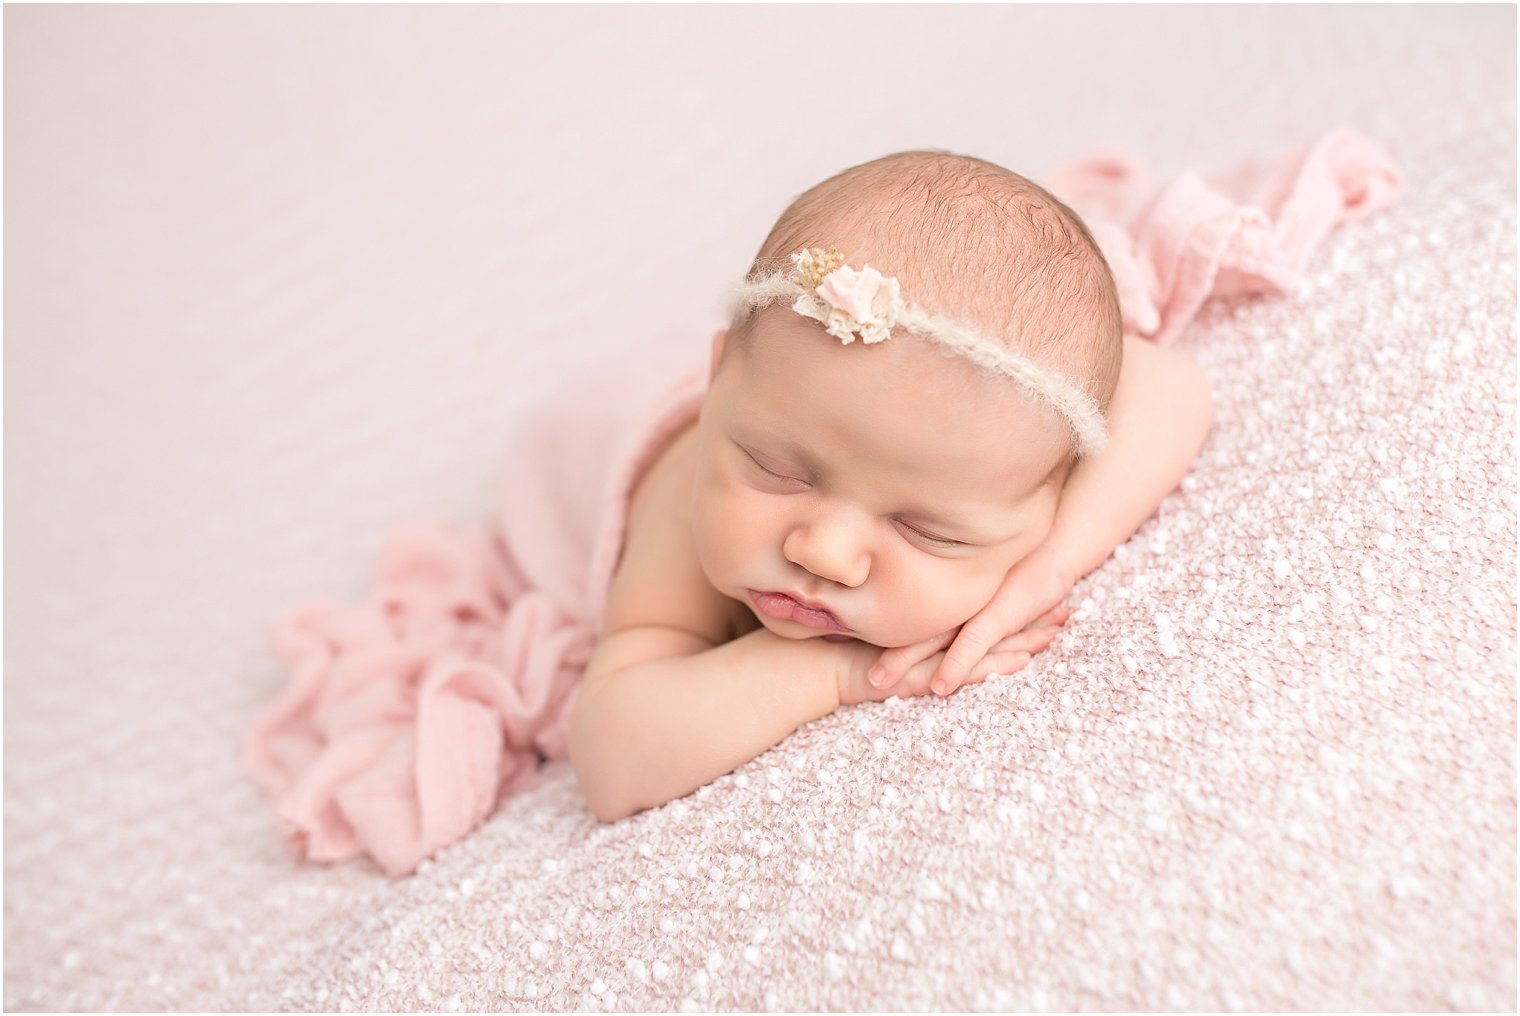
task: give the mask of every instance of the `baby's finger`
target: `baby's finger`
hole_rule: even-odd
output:
[[[889,688],[895,685],[916,665],[944,650],[954,638],[957,630],[951,629],[924,641],[907,646],[885,650],[879,660],[869,671],[867,677],[872,686],[878,688]]]
[[[1034,653],[1045,647],[1041,644],[1032,649],[1025,648],[1031,641],[1026,632],[1003,640],[984,656],[968,675],[966,680],[952,685],[947,691],[935,693],[947,696],[965,685],[977,683],[994,674],[1006,675],[1014,673],[1026,666]],[[1055,629],[1051,628],[1045,641],[1054,636]]]
[[[1038,627],[1031,627],[1002,639],[990,649],[988,653],[1025,652],[1033,655],[1047,648],[1060,632],[1060,626],[1049,625]]]
[[[994,675],[1010,675],[1019,671],[1030,662],[1030,654],[1023,652],[1005,652],[988,655],[973,671],[972,677],[965,683],[970,684],[979,683]]]
[[[931,682],[931,690],[937,695],[948,695],[965,682],[972,670],[987,654],[994,644],[1002,638],[1006,629],[1001,626],[998,617],[984,612],[974,617],[964,625],[947,652]]]

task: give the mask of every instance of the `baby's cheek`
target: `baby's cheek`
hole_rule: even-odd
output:
[[[716,508],[709,493],[699,481],[693,497],[691,519],[693,545],[700,563],[706,571],[717,563],[714,556],[717,545],[715,538],[717,515]]]
[[[867,641],[887,647],[908,645],[925,640],[945,630],[947,626],[940,624],[940,619],[946,615],[946,598],[950,591],[933,582],[917,563],[900,561],[890,562],[877,558],[869,581],[857,593],[871,619],[870,630],[861,636]]]
[[[693,498],[693,536],[698,559],[710,583],[719,588],[736,578],[736,573],[742,569],[748,553],[748,521],[741,502],[722,482],[703,482],[699,480]]]
[[[933,618],[927,624],[934,629],[926,634],[926,638],[965,623],[989,602],[1005,574],[992,563],[984,561],[959,561],[955,562],[938,562],[932,569],[932,574],[920,577],[917,588],[924,591],[920,598]]]

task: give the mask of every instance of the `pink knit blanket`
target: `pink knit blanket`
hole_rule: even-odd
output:
[[[388,873],[402,875],[482,822],[501,798],[531,782],[539,758],[562,757],[575,688],[600,627],[607,586],[620,552],[626,497],[636,477],[669,436],[694,418],[704,387],[699,344],[671,342],[642,347],[628,360],[551,400],[523,431],[512,455],[497,517],[487,529],[420,523],[390,533],[371,592],[358,604],[312,603],[297,607],[274,625],[274,646],[292,672],[291,682],[247,739],[244,761],[271,796],[285,840],[295,856],[322,862],[369,855]],[[1048,186],[1085,218],[1115,272],[1126,329],[1164,342],[1178,335],[1208,298],[1284,291],[1298,282],[1316,248],[1331,229],[1382,208],[1399,193],[1401,179],[1390,159],[1368,141],[1341,129],[1305,150],[1252,162],[1207,177],[1187,172],[1158,191],[1133,159],[1106,155],[1079,160],[1053,175]]]

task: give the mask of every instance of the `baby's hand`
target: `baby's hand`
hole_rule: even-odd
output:
[[[921,658],[909,661],[902,676],[889,686],[875,686],[867,678],[867,668],[876,660],[879,649],[864,643],[856,643],[858,654],[853,664],[842,674],[839,687],[840,706],[872,701],[883,701],[892,697],[911,697],[931,694],[930,681],[947,654],[933,650]],[[963,683],[976,683],[995,673],[1014,673],[1028,663],[1031,651],[1023,647],[1037,642],[1040,649],[1053,637],[1055,629],[1051,628],[1043,640],[1030,640],[1025,633],[1004,640],[985,654],[968,670]],[[893,653],[905,653],[917,646],[892,650]]]
[[[973,671],[982,672],[981,662],[990,657],[1024,656],[1012,670],[994,669],[992,673],[1010,673],[1027,663],[1029,657],[1047,647],[1070,614],[1062,602],[1076,581],[1047,542],[1013,567],[987,606],[963,625],[915,645],[886,650],[868,675],[872,686],[889,694],[902,694],[894,687],[930,660],[937,661],[929,680],[932,692],[947,696],[966,683]]]

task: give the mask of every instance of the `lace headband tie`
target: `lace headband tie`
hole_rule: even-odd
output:
[[[865,345],[886,341],[894,327],[925,337],[988,370],[1008,376],[1029,396],[1052,407],[1070,426],[1080,456],[1095,454],[1107,443],[1105,422],[1095,401],[1059,374],[1047,369],[964,326],[904,302],[897,278],[886,276],[868,265],[858,271],[845,264],[845,257],[836,250],[815,248],[791,254],[793,269],[742,282],[737,290],[735,312],[759,310],[781,299],[791,299],[794,312],[821,322],[827,332],[848,346],[858,337]]]

